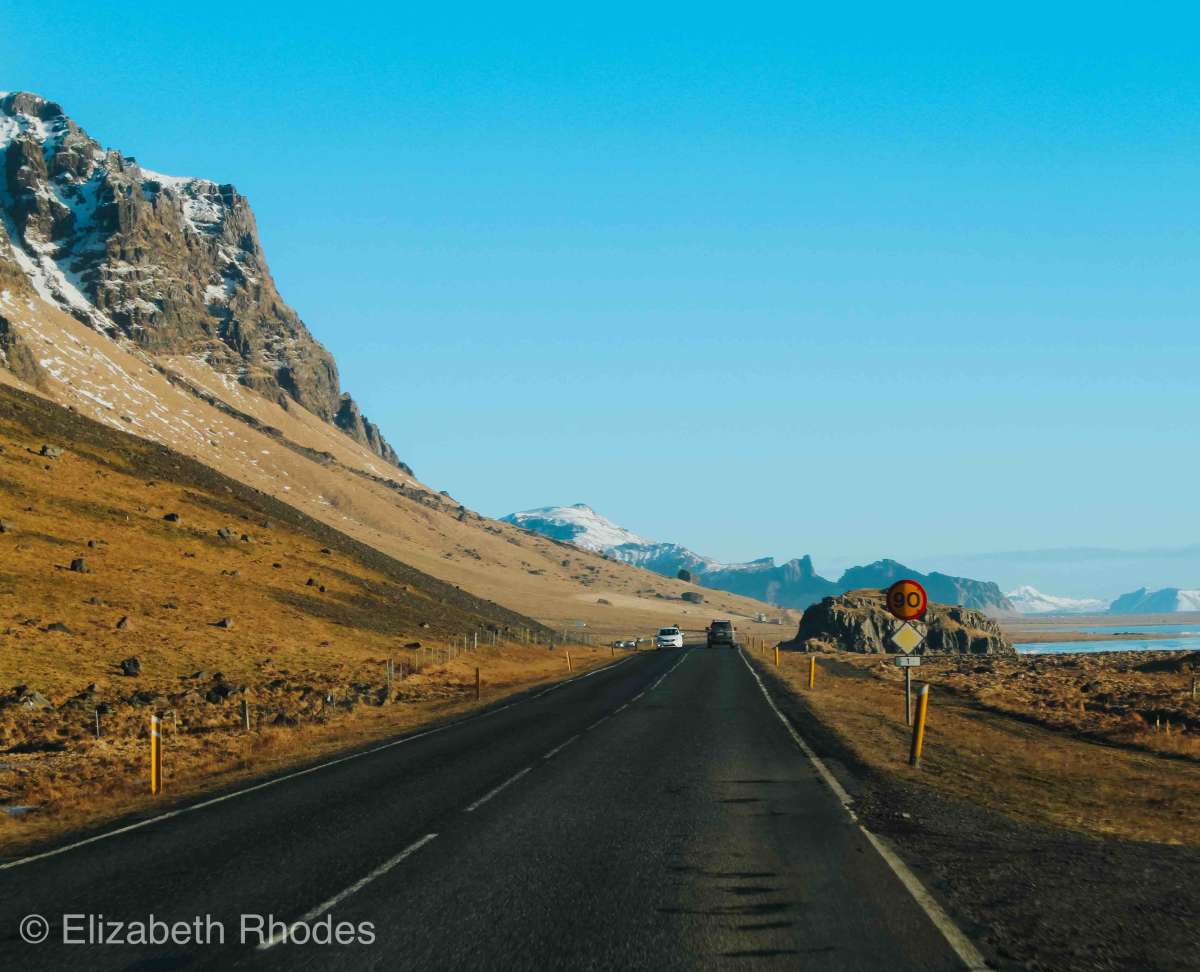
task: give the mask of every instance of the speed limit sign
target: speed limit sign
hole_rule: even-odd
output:
[[[886,604],[889,611],[898,619],[908,621],[920,618],[924,613],[928,604],[928,598],[925,590],[921,584],[911,579],[903,579],[893,584],[886,593]]]

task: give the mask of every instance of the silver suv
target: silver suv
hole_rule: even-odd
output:
[[[707,628],[707,644],[708,648],[719,647],[736,647],[736,636],[734,627],[732,622],[728,620],[713,620]]]

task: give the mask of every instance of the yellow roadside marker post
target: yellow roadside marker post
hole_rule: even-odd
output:
[[[917,710],[913,733],[909,762],[911,766],[919,768],[922,754],[929,697],[929,683],[921,684],[918,694]]]
[[[809,690],[813,690],[815,685],[816,663],[816,656],[812,655],[810,658],[809,673],[808,686]]]
[[[477,666],[475,669],[475,700],[479,702],[481,695],[481,683],[480,670]]]
[[[780,650],[777,644],[774,650],[774,655],[775,663],[776,667],[780,667]]]
[[[566,652],[566,659],[568,667],[569,672],[573,670],[570,653],[568,649]]]
[[[162,786],[161,726],[160,716],[152,713],[150,731],[151,757],[151,795],[157,795],[161,792]]]

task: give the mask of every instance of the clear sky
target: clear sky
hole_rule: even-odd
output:
[[[59,3],[8,5],[0,38],[0,89],[32,89],[58,102],[95,137],[159,171],[232,182],[251,199],[279,289],[339,360],[344,382],[422,479],[487,514],[582,500],[635,531],[730,560],[811,553],[822,564],[1066,546],[1159,547],[1198,541],[1199,426],[1200,86],[1196,20],[1185,5],[1023,4],[450,5],[248,4],[233,8]]]

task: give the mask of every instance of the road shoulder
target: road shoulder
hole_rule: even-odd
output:
[[[1100,840],[1064,829],[1018,821],[974,803],[946,795],[867,765],[806,703],[803,697],[760,660],[751,660],[779,709],[852,797],[854,810],[868,830],[886,839],[997,969],[1094,970],[1098,968],[1183,970],[1193,968],[1198,941],[1191,918],[1200,908],[1200,893],[1194,876],[1200,872],[1200,854],[1191,848],[1114,839]]]

